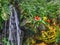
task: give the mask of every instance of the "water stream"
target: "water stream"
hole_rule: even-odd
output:
[[[10,14],[9,27],[9,37],[10,45],[22,45],[21,40],[21,36],[22,32],[19,26],[19,22],[16,9],[15,8],[13,5],[10,5],[9,9],[10,7]]]

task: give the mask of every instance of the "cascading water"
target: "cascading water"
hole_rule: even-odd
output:
[[[12,6],[14,5],[10,5],[9,9],[10,7],[10,14],[9,27],[9,37],[10,45],[22,45],[21,41],[23,41],[21,39],[22,31],[19,27],[19,23],[17,15],[17,11],[16,11],[15,7]]]

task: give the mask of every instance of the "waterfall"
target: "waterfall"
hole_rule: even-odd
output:
[[[16,9],[15,8],[13,5],[10,5],[9,9],[10,7],[10,14],[9,27],[9,37],[10,45],[22,45],[21,40],[22,31],[21,30],[19,26],[19,22]]]

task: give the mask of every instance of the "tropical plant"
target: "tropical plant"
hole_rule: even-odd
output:
[[[35,35],[35,34],[38,35],[39,39],[41,36],[41,33],[40,35],[41,31],[41,30],[44,31],[45,30],[45,32],[47,35],[49,35],[49,33],[54,32],[55,32],[55,30],[58,30],[56,29],[53,31],[52,32],[53,28],[52,30],[51,28],[51,32],[48,30],[50,30],[49,27],[46,26],[51,25],[49,26],[53,25],[53,24],[53,22],[55,26],[55,23],[54,18],[56,20],[58,14],[60,14],[60,7],[59,9],[60,5],[57,3],[59,0],[58,1],[54,0],[49,1],[45,0],[30,0],[32,1],[28,0],[24,0],[26,1],[22,1],[19,5],[20,5],[21,13],[21,17],[20,18],[22,21],[20,25],[20,26],[24,26],[27,31],[28,28],[28,32],[30,30],[34,32],[32,36],[31,37]],[[51,39],[51,41],[49,38],[49,42],[47,39],[46,41],[45,38],[46,37],[41,37],[44,38],[42,40],[49,43],[54,42],[55,42],[56,36],[55,34],[57,34],[55,33],[51,35],[53,35],[55,36],[52,38]],[[48,39],[49,36],[48,36],[46,38]],[[33,32],[28,33],[31,34]],[[40,33],[38,32],[39,30],[40,32]],[[53,40],[52,41],[53,38],[55,39]],[[42,34],[42,35],[43,36],[43,32]],[[42,27],[43,29],[41,29]],[[48,28],[46,29],[44,28]],[[50,38],[51,36],[50,34]],[[55,1],[56,1],[56,2],[55,3]],[[59,29],[60,29],[60,28],[59,27]],[[46,30],[47,30],[47,31],[46,32]],[[45,34],[45,36],[46,36],[46,35]],[[41,40],[42,39],[40,39],[40,40]],[[54,26],[53,26],[53,27],[54,27]]]

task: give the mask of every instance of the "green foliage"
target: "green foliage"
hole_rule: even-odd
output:
[[[19,5],[20,5],[21,13],[21,17],[20,17],[22,21],[21,23],[21,25],[26,25],[28,23],[32,24],[31,25],[33,24],[34,26],[36,28],[32,29],[35,30],[37,29],[34,29],[37,28],[37,24],[39,27],[39,24],[38,23],[41,23],[46,24],[46,22],[44,22],[42,18],[45,17],[47,17],[49,20],[49,18],[50,17],[51,19],[52,17],[52,19],[57,17],[57,14],[59,14],[60,9],[59,11],[59,9],[60,5],[56,3],[56,2],[52,0],[48,2],[47,0],[30,0],[32,1],[28,0],[26,0],[22,1]],[[39,21],[34,20],[34,18],[36,15],[40,17],[42,19]],[[24,23],[23,24],[24,21],[26,22]],[[26,21],[24,20],[25,19],[26,19]],[[48,17],[48,14],[49,16],[49,17]],[[35,22],[39,22],[37,23]],[[33,27],[33,26],[30,26],[32,27]],[[57,12],[58,12],[59,13],[57,13]],[[29,27],[28,26],[28,28],[29,28]],[[22,20],[22,19],[23,19],[23,20]]]
[[[44,8],[43,5],[45,4],[41,5],[43,2],[41,3],[42,0],[38,1],[40,0],[35,0],[29,1],[31,0],[25,0],[27,1],[22,1],[22,3],[20,3],[21,8],[20,6],[21,10],[22,9],[21,13],[24,15],[26,15],[26,18],[28,16],[32,16],[32,17],[36,15],[40,15],[40,13],[43,13],[39,11],[42,10],[43,12]]]
[[[9,8],[8,4],[9,4],[8,0],[2,0],[1,3],[1,16],[3,20],[7,20],[9,12]]]
[[[42,19],[43,17],[47,17],[49,19],[49,17],[53,19],[53,18],[56,18],[58,13],[59,14],[60,13],[60,8],[59,7],[60,7],[60,5],[56,3],[55,1],[52,0],[52,1],[49,1],[49,2],[47,0],[32,0],[30,1],[30,0],[25,0],[23,1],[19,4],[20,5],[20,9],[21,9],[21,16],[20,17],[21,20],[22,20],[21,25],[24,25],[28,23],[33,23],[34,25],[37,21],[34,20],[34,18],[36,15],[39,16]],[[46,22],[44,22],[43,20],[40,21],[38,21],[40,23],[46,24]],[[26,19],[26,23],[23,23],[25,21],[21,19]],[[39,24],[36,24],[36,26]],[[48,16],[50,16],[48,17]]]
[[[57,13],[55,12],[60,9],[59,8],[58,5],[59,7],[59,5],[53,1],[47,2],[47,0],[35,0],[29,1],[31,0],[24,0],[26,1],[22,1],[20,4],[21,12],[24,18],[25,15],[25,17],[29,16],[30,17],[34,17],[35,15],[39,15],[41,17],[49,15],[51,15],[52,18],[55,18]]]
[[[2,42],[7,45],[10,45],[9,41],[7,41],[8,39],[7,38],[3,38]]]
[[[22,21],[21,24],[23,26],[25,26],[25,28],[30,29],[32,31],[34,31],[34,33],[38,33],[39,30],[36,28],[41,24],[46,24],[43,26],[47,25],[51,25],[50,24],[52,25],[52,23],[48,23],[42,19],[44,18],[42,17],[46,17],[46,18],[51,20],[52,19],[58,18],[57,17],[57,15],[60,14],[60,9],[59,0],[55,1],[57,0],[48,0],[50,1],[46,0],[26,0],[22,1],[19,5],[20,5],[21,13],[21,17],[20,17]],[[37,21],[35,20],[35,16],[39,16],[38,19],[40,16],[41,20]],[[56,37],[59,37],[56,39],[60,40],[58,38],[60,38],[59,36]],[[31,31],[30,33],[32,33]],[[25,19],[27,20],[24,20]],[[28,24],[29,24],[29,25],[28,26]],[[48,30],[48,29],[47,28],[47,30]]]
[[[3,27],[4,20],[7,20],[9,17],[8,13],[9,15],[9,9],[8,4],[9,4],[8,0],[1,0],[0,3],[0,11],[1,9],[0,16],[0,29],[4,28]]]

